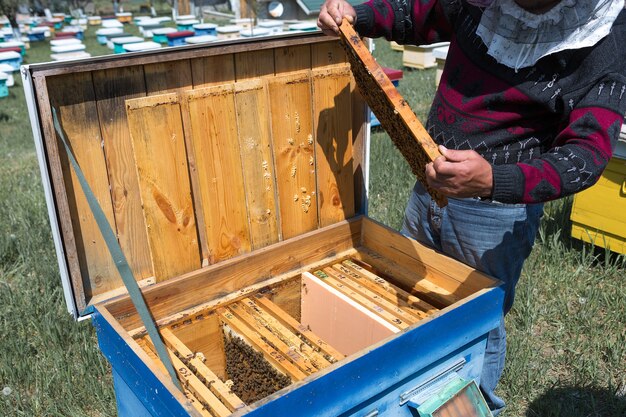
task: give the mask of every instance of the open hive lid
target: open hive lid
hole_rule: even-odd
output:
[[[22,73],[68,310],[77,318],[90,315],[93,305],[127,293],[53,124],[53,107],[76,159],[116,235],[117,239],[140,286],[156,285],[193,271],[359,215],[364,212],[366,191],[366,107],[356,93],[347,60],[338,40],[318,33],[288,34],[257,39],[219,41],[206,46],[186,46],[125,55],[110,55],[83,61],[26,65]]]

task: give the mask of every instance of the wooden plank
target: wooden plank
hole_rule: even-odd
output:
[[[274,50],[255,50],[257,51],[252,51],[237,53],[235,55],[235,68],[236,80],[239,81],[249,80],[274,75]]]
[[[285,76],[277,77],[268,80],[271,119],[272,139],[275,160],[277,189],[279,201],[282,237],[286,239],[317,228],[318,222],[313,130],[310,77],[308,71]]]
[[[147,368],[151,368],[153,361],[151,357],[125,330],[116,318],[112,316],[108,310],[101,304],[93,306],[100,321],[110,327],[110,331],[119,339],[120,346],[128,347],[131,351],[128,351],[129,358],[133,358],[128,361],[128,366],[135,366],[136,362],[134,358],[138,358]],[[166,372],[164,367],[157,367],[153,373],[156,379],[162,384],[166,391],[163,395],[171,396],[186,409],[190,415],[194,415],[194,409],[185,396],[174,383],[168,372]],[[155,403],[160,404],[165,403],[157,400]],[[151,342],[149,338],[145,337],[146,342]],[[150,349],[155,349],[152,345]]]
[[[353,156],[354,195],[356,213],[364,213],[367,206],[366,176],[369,172],[369,168],[366,164],[366,138],[369,133],[366,122],[368,115],[369,109],[358,90],[353,77],[351,83],[352,111]]]
[[[164,59],[164,61],[145,65],[144,68],[146,87],[146,91],[148,95],[158,95],[170,93],[181,93],[193,87],[193,82],[191,66],[191,61],[187,59],[183,59],[168,61]],[[209,252],[204,223],[204,216],[201,210],[195,213],[195,221],[197,229],[197,238],[203,266],[208,265]],[[189,180],[193,191],[199,189],[198,178],[195,171],[195,162],[193,152],[187,155],[189,171]],[[186,108],[187,102],[181,102],[183,126],[189,126],[189,113]],[[197,191],[191,194],[195,207],[200,204]],[[188,141],[192,140],[185,135],[184,140],[188,149],[191,146]]]
[[[218,398],[230,411],[235,411],[246,406],[204,363],[201,359],[194,354],[186,345],[182,343],[170,329],[166,328],[161,328],[160,332],[167,346],[173,351],[177,353],[180,358],[189,368],[197,373],[202,381]]]
[[[275,72],[277,76],[285,73],[297,71],[308,70],[311,68],[311,49],[310,45],[295,45],[282,48],[278,48],[274,50],[275,68]]]
[[[412,239],[402,236],[395,231],[369,219],[365,219],[363,223],[363,245],[368,248],[407,268],[416,272],[437,285],[462,298],[481,290],[495,285],[496,280],[452,258],[425,246]]]
[[[191,61],[191,68],[193,85],[194,89],[198,89],[222,84],[235,81],[234,54],[226,54],[193,59]]]
[[[267,296],[285,312],[298,320],[300,316],[300,274],[306,270],[318,268],[333,262],[355,255],[356,249],[351,248],[344,251],[336,252],[327,259],[313,261],[305,266],[301,265],[293,270],[285,272],[249,286],[240,287],[229,292],[223,291],[217,296],[213,292],[211,297],[200,300],[195,297],[197,304],[181,310],[170,311],[170,315],[157,319],[156,323],[159,327],[170,326],[177,329],[177,334],[182,338],[181,333],[185,329],[179,329],[178,325],[187,325],[202,316],[206,312],[252,295],[260,291]],[[294,282],[290,286],[297,287],[298,295],[289,294],[287,299],[283,298],[281,294],[271,294],[265,291],[270,287],[280,287],[286,282]],[[119,318],[127,324],[131,323],[140,327],[127,326],[128,333],[134,337],[139,337],[146,333],[144,328],[137,322],[135,317],[126,316]],[[244,266],[249,262],[245,261],[240,267],[232,272],[236,274],[243,273],[240,269],[246,269],[248,276],[256,271],[248,269]],[[221,280],[221,273],[214,270],[209,280],[216,276]],[[220,369],[221,364],[214,364],[210,367],[215,371]],[[195,291],[187,292],[186,301]],[[192,273],[186,279],[194,279],[196,274]],[[203,345],[211,350],[211,342]],[[219,264],[220,267],[230,260],[226,260]],[[209,266],[201,271],[214,268]],[[228,285],[227,281],[219,285]],[[290,293],[296,288],[289,288]],[[297,299],[298,306],[293,304]],[[151,304],[151,308],[154,313],[155,309]],[[182,297],[176,297],[177,301]],[[185,338],[186,344],[189,339]]]
[[[152,53],[132,55],[126,54],[112,54],[94,57],[84,62],[76,62],[69,66],[62,62],[53,62],[38,64],[36,68],[30,68],[30,71],[38,76],[50,76],[62,74],[113,68],[121,66],[144,65],[169,61],[176,61],[221,55],[225,53],[235,53],[260,50],[269,50],[296,45],[324,43],[329,42],[329,37],[319,32],[303,32],[296,36],[278,36],[266,39],[261,42],[239,42],[229,43],[226,49],[222,43],[199,45],[195,47],[181,48],[168,48]]]
[[[311,65],[312,69],[333,66],[342,66],[348,62],[345,51],[337,39],[334,39],[329,41],[311,45]]]
[[[115,219],[101,137],[91,73],[82,73],[73,75],[55,77],[49,80],[48,89],[51,107],[56,108],[59,121],[71,148],[87,180],[110,225],[115,230]],[[105,242],[81,188],[76,175],[70,166],[65,150],[61,145],[60,157],[71,216],[84,291],[88,300],[93,296],[116,288],[123,285]]]
[[[170,316],[201,306],[214,305],[231,295],[240,293],[244,295],[256,288],[292,277],[314,264],[322,265],[337,259],[355,254],[354,246],[360,239],[362,216],[323,229],[319,229],[253,252],[243,256],[230,259],[144,289],[143,295],[155,320],[166,320]],[[134,329],[142,325],[132,302],[125,296],[105,303],[107,307],[127,330]]]
[[[461,300],[461,297],[437,285],[420,275],[418,271],[407,269],[379,254],[366,248],[360,248],[354,259],[359,261],[363,267],[370,265],[375,273],[382,276],[388,280],[392,280],[410,293],[417,296],[440,309],[445,308]]]
[[[262,80],[252,80],[235,84],[235,103],[237,119],[239,142],[249,222],[252,250],[266,246],[279,240],[279,226],[277,216],[278,211],[275,197],[276,188],[270,134],[269,118],[267,117],[269,109],[265,85]]]
[[[160,281],[197,269],[201,266],[200,251],[191,192],[180,109],[176,93],[158,96],[135,99],[127,101],[127,113],[139,179],[143,206],[153,260],[155,277]]]
[[[425,301],[405,291],[401,288],[387,281],[381,277],[357,264],[351,260],[345,260],[340,264],[335,264],[333,267],[350,276],[369,288],[404,308],[408,308],[412,312],[420,317],[425,317],[429,314],[436,312],[438,309]]]
[[[78,231],[74,229],[71,210],[72,206],[69,202],[70,195],[66,185],[63,166],[67,164],[67,158],[61,158],[59,147],[63,146],[58,139],[53,124],[52,112],[46,79],[41,77],[34,77],[34,81],[43,133],[43,140],[50,174],[60,231],[63,242],[65,259],[76,305],[76,315],[86,308],[89,301],[86,297],[80,265],[76,236]]]
[[[153,269],[145,222],[142,209],[139,188],[125,108],[125,100],[145,96],[145,86],[143,66],[132,66],[93,72],[93,78],[96,100],[111,191],[118,239],[136,279],[140,280],[153,276]]]
[[[332,364],[323,355],[315,350],[307,343],[295,334],[295,331],[284,325],[276,318],[266,310],[262,308],[250,298],[244,298],[239,303],[260,323],[272,331],[290,348],[302,352],[306,357],[310,358],[312,364],[318,369],[322,369]],[[288,313],[283,311],[279,316],[283,316]]]
[[[203,405],[198,401],[193,393],[193,392],[186,388],[183,388],[183,392],[188,400],[196,410],[200,412],[201,416],[206,417],[214,417],[214,414],[213,414]]]
[[[165,324],[157,323],[158,328],[171,328],[177,338],[191,350],[204,356],[204,364],[222,380],[226,381],[226,366],[224,352],[223,334],[220,322],[216,314],[205,309],[204,311],[200,311],[185,315],[185,319]]]
[[[424,315],[419,315],[408,308],[404,308],[397,302],[390,300],[382,295],[378,291],[372,290],[366,285],[361,284],[361,279],[354,278],[353,274],[346,273],[334,267],[339,265],[335,265],[331,267],[324,268],[324,272],[357,293],[366,298],[409,325],[416,323]]]
[[[217,417],[226,417],[232,414],[231,412],[219,399],[176,355],[171,349],[166,349],[181,382],[187,389],[193,393],[196,399],[205,407],[209,410],[211,414]]]
[[[190,60],[180,60],[159,62],[145,65],[144,67],[147,95],[156,95],[177,92],[181,92],[192,88],[193,84],[192,79],[192,74]]]
[[[146,341],[147,337],[143,337],[134,340],[146,353],[154,362],[154,366],[160,370],[163,373],[167,375],[169,373],[165,367],[154,350],[152,350],[151,345]]]
[[[313,78],[313,104],[316,147],[316,165],[320,224],[322,227],[353,216],[355,212],[353,167],[350,80],[350,74],[347,65],[330,70],[316,70],[312,72]]]
[[[170,93],[181,93],[192,88],[193,84],[192,80],[191,61],[187,59],[169,60],[164,59],[160,62],[144,65],[144,70],[146,86],[146,91],[148,95],[158,95]],[[197,236],[203,267],[208,263],[209,255],[205,232],[204,221],[204,217],[202,211],[198,211],[195,215],[195,220],[198,230]],[[187,155],[189,169],[190,173],[189,178],[192,190],[198,190],[198,179],[195,170],[195,163],[192,152]],[[186,102],[181,102],[183,126],[189,126],[189,113],[186,108]],[[193,205],[197,206],[201,203],[197,197],[197,192],[192,192]],[[188,149],[191,145],[187,142],[191,140],[186,136],[183,138]]]
[[[290,362],[285,356],[280,353],[270,345],[259,335],[226,309],[221,308],[216,311],[224,323],[237,334],[232,337],[243,337],[254,349],[262,354],[264,358],[281,372],[288,376],[294,382],[304,379],[307,375]]]
[[[346,355],[350,355],[368,347],[400,331],[399,327],[395,326],[380,316],[329,284],[321,279],[306,271],[302,276],[302,325],[308,327],[335,348]]]
[[[442,194],[428,185],[426,181],[425,172],[426,165],[441,156],[436,144],[410,108],[407,102],[400,94],[371,54],[351,25],[345,19],[339,28],[340,37],[345,48],[360,92],[376,115],[394,143],[408,163],[413,173],[441,208],[447,204],[447,198]]]
[[[196,207],[195,214],[202,262],[202,266],[208,266],[210,255],[209,246],[207,241],[206,226],[204,212],[201,208],[202,206],[202,201],[200,189],[200,180],[195,157],[193,150],[193,139],[190,132],[191,128],[191,118],[188,101],[181,98],[181,93],[179,93],[180,107],[183,125],[185,148],[187,151],[187,162],[191,184],[193,205]]]
[[[316,371],[316,369],[311,362],[309,358],[304,355],[300,350],[289,346],[274,333],[261,324],[256,318],[254,312],[248,312],[240,302],[236,302],[229,305],[227,309],[253,330],[257,332],[263,339],[269,343],[302,371],[306,374],[309,375]]]
[[[150,339],[146,337],[135,340],[140,347],[144,350],[153,361],[153,365],[163,373],[167,375],[168,372],[156,353],[154,352],[152,344],[145,339]],[[196,410],[200,412],[203,417],[214,417],[198,400],[192,392],[188,388],[183,386],[183,392],[185,396],[189,402]]]
[[[330,345],[304,325],[300,323],[284,312],[277,306],[268,299],[259,294],[254,300],[257,304],[261,306],[269,312],[284,325],[290,328],[304,337],[310,343],[315,347],[320,350],[329,361],[333,363],[344,358],[344,354],[340,352]]]
[[[288,279],[278,283],[277,285],[272,286],[271,291],[263,291],[263,294],[286,313],[290,315],[298,321],[300,317],[300,274],[296,274]]]
[[[313,271],[313,275],[320,279],[325,283],[329,285],[378,316],[399,329],[407,329],[412,323],[403,319],[397,311],[390,311],[384,307],[383,299],[373,300],[367,296],[356,290],[346,282],[347,280],[345,274],[342,280],[333,268],[326,268],[322,270]],[[413,317],[410,321],[414,322]]]
[[[458,296],[439,286],[428,279],[423,278],[416,274],[414,270],[408,269],[395,262],[391,261],[378,253],[367,249],[361,248],[357,253],[353,260],[362,267],[382,277],[386,280],[396,283],[404,288],[413,295],[416,295],[439,309],[445,308],[452,304],[460,301],[464,298]]]
[[[201,204],[203,214],[209,254],[209,264],[251,251],[250,232],[243,175],[237,128],[237,120],[235,108],[234,89],[232,84],[189,91],[184,96],[188,104],[190,125],[189,132],[196,166]]]

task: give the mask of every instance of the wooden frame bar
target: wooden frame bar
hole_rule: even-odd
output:
[[[294,382],[304,379],[308,375],[296,366],[286,357],[277,351],[258,334],[250,329],[244,322],[239,319],[227,309],[221,308],[218,313],[226,326],[235,334],[233,337],[239,337],[244,339],[248,344],[252,346],[258,351],[262,353],[264,358],[281,372],[288,376]]]
[[[195,370],[199,375],[203,383],[209,387],[209,388],[230,411],[236,411],[246,405],[205,365],[203,361],[187,348],[174,334],[169,328],[163,328],[160,331],[166,345],[179,356],[182,361],[192,370]]]
[[[261,307],[250,298],[245,298],[238,303],[248,312],[253,315],[256,320],[275,334],[287,345],[289,349],[293,349],[301,353],[308,358],[313,366],[318,369],[323,369],[332,363],[319,352],[318,352],[304,340],[297,336],[294,329],[290,329],[284,325],[273,315]],[[289,316],[276,305],[273,309],[275,316],[286,317]],[[261,297],[269,304],[273,302],[264,297]]]
[[[401,329],[409,328],[410,324],[385,308],[381,307],[380,303],[357,291],[351,286],[346,284],[332,269],[326,268],[327,269],[315,271],[313,274],[324,282],[328,284],[359,304],[363,306],[389,323]]]

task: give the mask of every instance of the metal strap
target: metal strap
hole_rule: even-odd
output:
[[[175,386],[183,391],[169,356],[140,290],[132,271],[113,231],[104,213],[79,166],[71,149],[68,144],[63,131],[59,123],[55,108],[52,107],[54,126],[64,146],[70,161],[96,221],[119,273],[135,307],[157,351],[158,356],[168,371]]]

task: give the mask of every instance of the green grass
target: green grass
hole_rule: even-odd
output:
[[[89,322],[74,322],[66,311],[28,117],[20,80],[10,90],[10,97],[0,100],[0,390],[6,387],[7,395],[0,393],[0,416],[115,416],[115,404],[109,367],[98,350],[94,332]],[[509,404],[507,416],[624,417],[626,413],[626,263],[624,258],[579,244],[568,237],[570,200],[547,204],[537,244],[523,271],[514,308],[507,318],[509,353],[504,377],[499,392]],[[413,179],[406,164],[383,132],[375,131],[372,136],[370,171],[370,215],[393,227],[399,227]],[[399,88],[421,119],[425,120],[434,90],[434,70],[406,71]],[[376,56],[385,65],[401,69],[401,54],[390,50],[386,42],[377,42]],[[27,63],[43,61],[49,58],[48,43],[33,43],[27,55]],[[85,41],[91,54],[110,53],[108,49],[97,44],[91,29]]]
[[[47,213],[27,108],[19,75],[15,72],[16,86],[9,89],[10,96],[0,101],[0,390],[11,391],[8,395],[0,393],[0,416],[115,416],[115,403],[109,366],[98,350],[93,328],[88,321],[76,323],[66,310]],[[48,42],[33,42],[25,58],[25,63],[34,63],[49,60],[50,47]],[[109,49],[98,44],[92,31],[86,41],[88,50],[94,54],[109,53]]]

